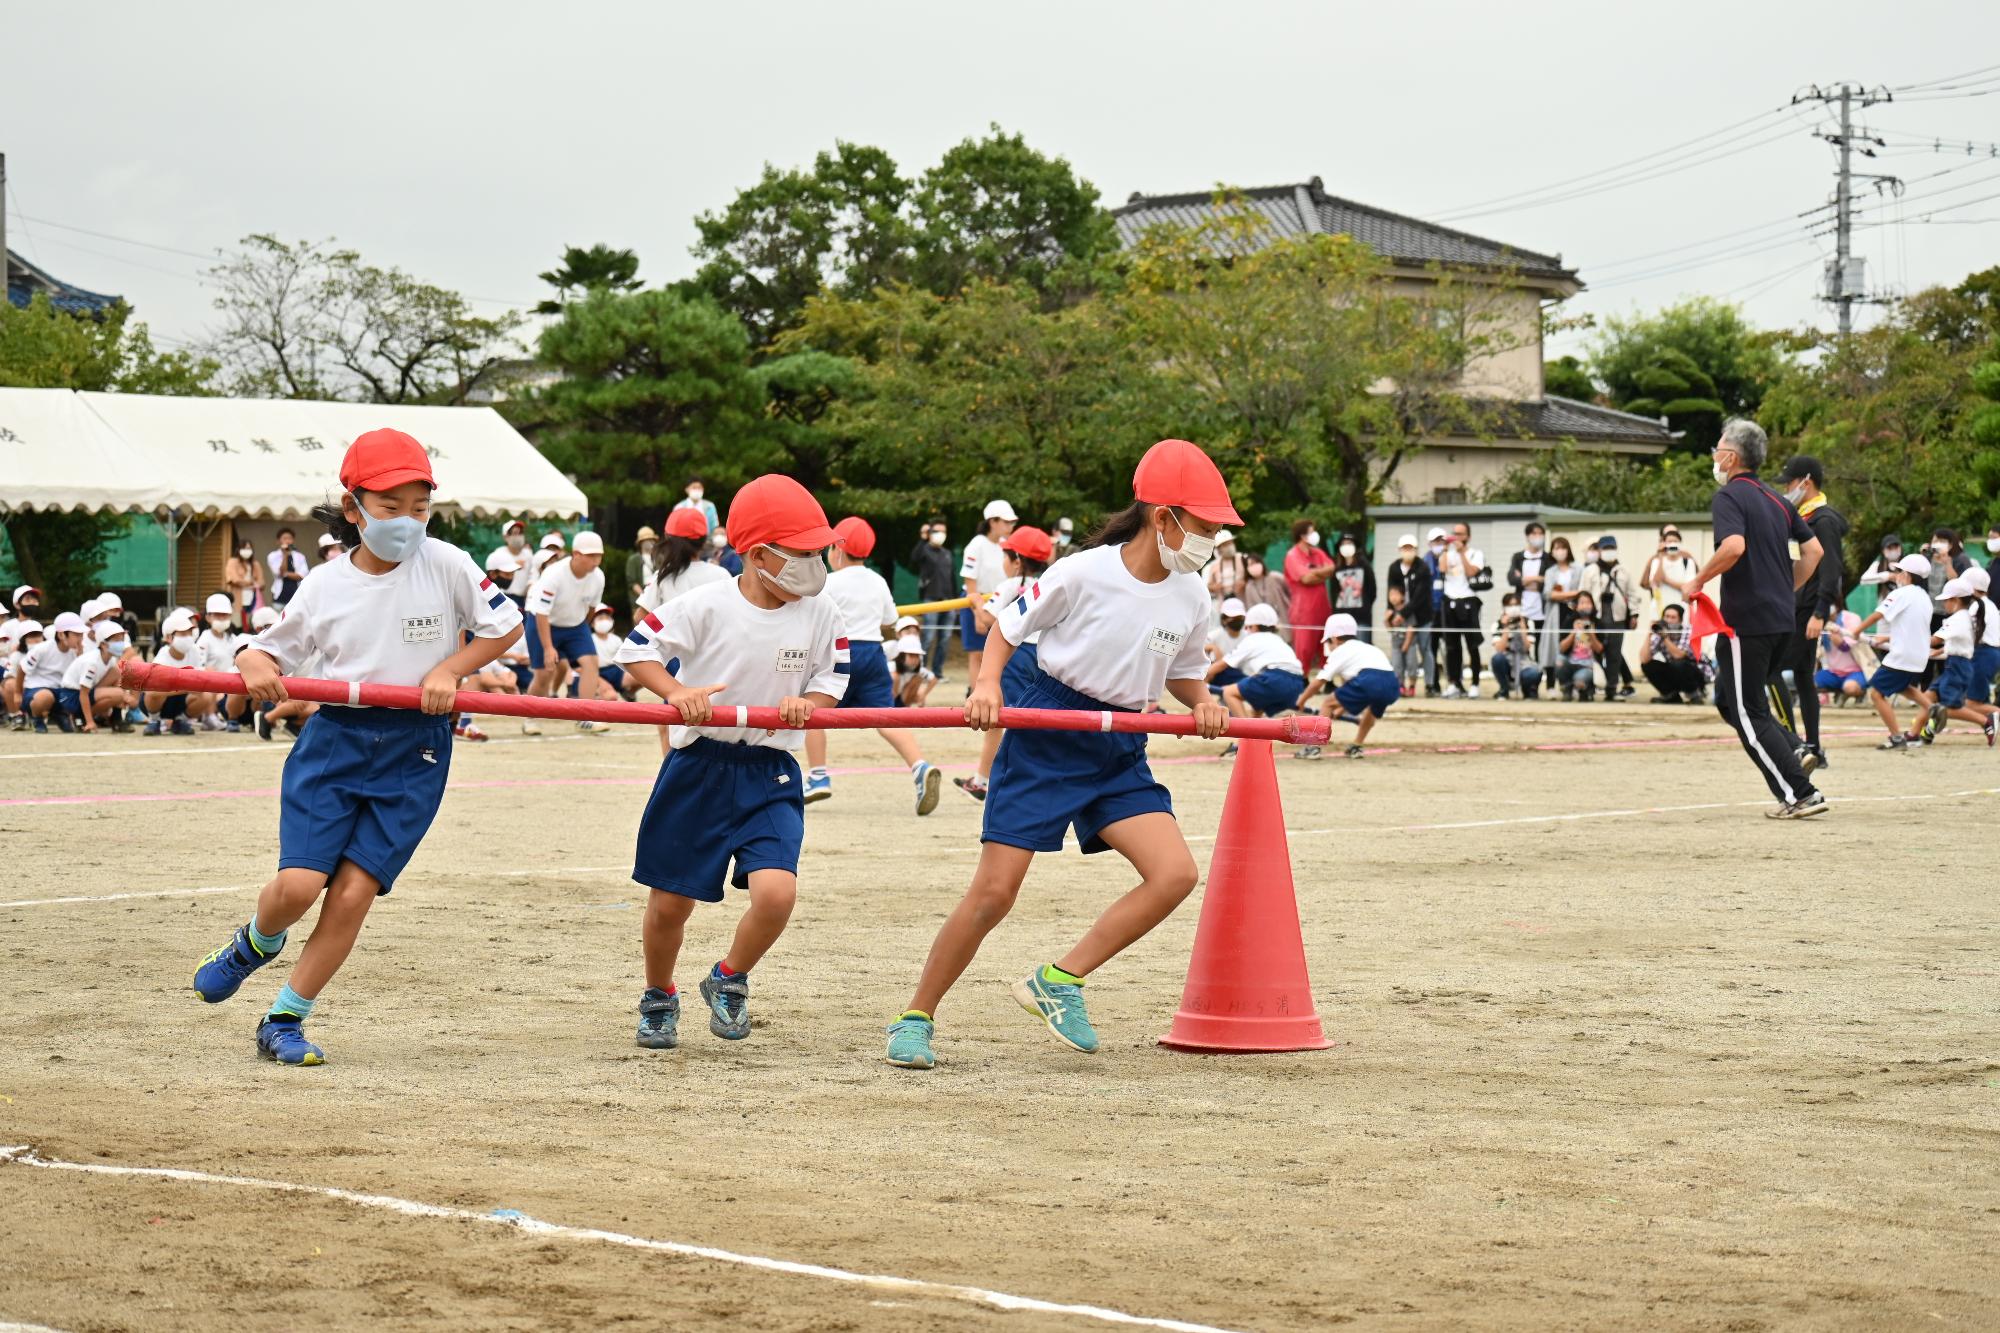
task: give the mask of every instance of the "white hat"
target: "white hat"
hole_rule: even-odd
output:
[[[1398,548],[1415,548],[1418,544],[1417,537],[1413,534],[1405,534],[1398,540]]]
[[[100,605],[100,612],[107,610],[124,610],[122,600],[117,593],[110,591],[102,591],[97,599]]]
[[[1337,638],[1354,638],[1358,633],[1358,626],[1354,616],[1345,612],[1339,612],[1330,616],[1326,622],[1322,641]]]
[[[32,633],[45,633],[45,629],[41,622],[31,619],[19,619],[13,623],[12,631],[17,641]]]
[[[1973,593],[1984,595],[1990,590],[1990,575],[1984,567],[1972,565],[1959,577]]]
[[[1238,597],[1227,597],[1221,603],[1219,609],[1221,616],[1226,618],[1235,617],[1242,617],[1246,615],[1246,604]]]
[[[1960,576],[1947,581],[1940,590],[1936,600],[1941,602],[1948,599],[1957,598],[1966,598],[1972,595],[1972,589],[1964,577]]]
[[[488,570],[495,570],[511,574],[521,569],[521,559],[503,548],[496,551],[488,557],[485,567]]]
[[[1009,521],[1017,520],[1017,515],[1010,503],[1003,499],[995,499],[987,504],[983,512],[983,518],[988,519],[998,518]]]
[[[129,639],[129,634],[121,623],[114,621],[104,621],[93,627],[93,635],[95,642],[101,646],[115,639]]]
[[[1449,533],[1444,527],[1434,527],[1428,531],[1426,541],[1432,541],[1444,539],[1449,539]]]
[[[562,532],[550,532],[541,539],[539,545],[544,548],[562,549],[567,545]]]
[[[897,656],[906,653],[915,653],[922,654],[924,650],[921,637],[914,633],[900,634],[895,643],[894,652]]]
[[[918,618],[912,615],[901,615],[893,624],[899,635],[906,630],[918,630],[921,623]]]
[[[1931,562],[1921,554],[1911,553],[1903,555],[1894,568],[1918,578],[1927,578],[1931,571]]]
[[[86,622],[93,619],[105,609],[100,598],[94,597],[84,601],[79,613]]]
[[[1278,625],[1280,618],[1274,607],[1266,603],[1261,602],[1248,608],[1245,614],[1246,624],[1262,625],[1273,627]]]
[[[178,630],[192,630],[195,625],[195,617],[192,611],[186,608],[176,608],[161,621],[160,630],[162,634],[170,635]]]
[[[232,615],[234,611],[230,596],[225,593],[213,593],[206,599],[205,608],[205,615]]]
[[[87,627],[82,617],[73,612],[63,612],[56,616],[50,628],[57,633],[69,632],[82,633],[86,631]]]
[[[603,554],[604,550],[603,539],[599,533],[587,530],[578,533],[571,549],[576,555]]]
[[[1235,534],[1227,529],[1221,529],[1214,535],[1214,542],[1218,546],[1235,542]]]
[[[330,533],[323,533],[318,540],[318,546],[322,551],[331,546],[344,546],[341,540]]]
[[[256,608],[252,615],[252,625],[254,629],[261,631],[278,623],[281,618],[280,613],[276,607],[267,604]]]

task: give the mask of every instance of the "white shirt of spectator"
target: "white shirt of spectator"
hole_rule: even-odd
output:
[[[1008,602],[1018,597],[1024,586],[1032,581],[1017,576],[1004,579],[988,599],[985,605],[986,610],[997,618],[1000,611]],[[1039,645],[1039,632],[1028,636],[1023,643]]]
[[[976,592],[987,595],[996,590],[1005,577],[1005,553],[998,544],[983,535],[977,535],[966,544],[960,574],[961,583],[972,580]]]
[[[1352,679],[1362,671],[1371,670],[1391,671],[1389,659],[1380,648],[1357,639],[1348,639],[1328,653],[1326,660],[1318,674],[1321,681],[1337,685]]]
[[[1257,630],[1243,635],[1234,649],[1224,657],[1225,665],[1238,669],[1246,677],[1254,676],[1265,670],[1274,668],[1303,676],[1304,668],[1289,642],[1272,631]]]
[[[22,672],[25,690],[55,689],[61,687],[64,675],[78,654],[74,651],[66,651],[58,648],[53,632],[46,639],[26,652],[22,660]]]
[[[79,655],[66,669],[61,681],[62,688],[80,691],[92,689],[118,664],[116,659],[107,660],[104,652],[94,646]]]
[[[735,706],[774,706],[787,697],[818,693],[840,700],[848,684],[849,648],[836,605],[822,596],[805,597],[771,610],[750,604],[732,578],[689,591],[642,619],[619,646],[617,663],[656,661],[673,667],[675,679],[685,686],[727,685],[713,700],[716,720],[729,718]],[[802,746],[805,732],[715,725],[694,726],[670,726],[669,742],[674,749],[684,748],[700,737],[794,751]]]
[[[338,681],[414,686],[462,645],[465,632],[480,638],[501,638],[521,623],[520,613],[461,549],[439,539],[425,540],[411,557],[383,575],[370,575],[348,560],[322,566],[300,585],[281,621],[245,643],[273,657],[283,672],[296,673],[316,655],[320,660],[317,673]]]
[[[279,580],[284,572],[287,562],[284,558],[288,556],[291,571],[303,577],[310,571],[304,552],[295,545],[289,549],[275,548],[268,552],[266,558],[267,566],[273,577],[270,587],[274,594],[280,585]]]
[[[245,641],[244,636],[233,633],[218,634],[212,628],[202,631],[197,639],[195,659],[200,669],[233,672],[237,670],[234,661],[235,654]]]
[[[1948,658],[1956,657],[1969,658],[1974,654],[1974,630],[1969,609],[1962,609],[1947,616],[1936,632],[1941,641],[1944,656]]]
[[[1890,629],[1890,648],[1882,660],[1885,665],[1902,672],[1921,672],[1929,661],[1931,600],[1926,585],[1920,582],[1899,587],[1885,597],[1878,608]]]
[[[894,596],[886,580],[874,570],[862,565],[850,565],[829,573],[821,596],[832,600],[839,611],[846,636],[852,641],[880,643],[882,639],[882,625],[893,625],[897,617]]]
[[[680,573],[670,577],[662,575],[646,588],[636,600],[643,610],[656,611],[676,598],[699,587],[714,583],[732,581],[735,577],[720,565],[698,559],[693,561]]]
[[[1071,689],[1116,708],[1139,710],[1157,702],[1167,680],[1202,680],[1208,663],[1203,647],[1212,606],[1200,578],[1193,574],[1171,574],[1159,583],[1144,583],[1126,569],[1120,545],[1095,548],[1057,562],[999,610],[996,628],[1015,646],[1039,632],[1038,659],[1042,671]]]
[[[575,575],[571,559],[566,556],[551,565],[539,575],[527,600],[525,611],[549,621],[551,626],[565,628],[584,623],[594,608],[601,603],[605,580],[601,564],[581,577]]]
[[[1542,586],[1530,587],[1521,588],[1521,607],[1523,616],[1532,621],[1541,621],[1544,617],[1544,602]],[[1521,572],[1524,581],[1530,577],[1543,577],[1545,581],[1546,570],[1554,564],[1545,547],[1542,552],[1523,552]]]
[[[1443,578],[1443,596],[1448,599],[1470,598],[1476,595],[1471,586],[1467,558],[1482,569],[1487,568],[1483,551],[1469,547],[1463,555],[1455,547],[1448,545],[1439,559],[1440,568]]]

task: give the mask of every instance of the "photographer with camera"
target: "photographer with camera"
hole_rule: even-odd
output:
[[[1642,672],[1658,693],[1654,702],[1660,704],[1696,704],[1704,702],[1707,679],[1703,666],[1695,654],[1682,605],[1675,603],[1664,607],[1661,616],[1653,622],[1642,665]]]
[[[1667,605],[1680,603],[1679,587],[1698,571],[1699,564],[1687,550],[1677,524],[1669,522],[1660,525],[1658,545],[1643,570],[1640,582],[1643,589],[1651,594],[1653,619],[1660,619]]]
[[[1579,699],[1587,703],[1593,699],[1596,686],[1596,668],[1599,656],[1604,651],[1604,642],[1596,631],[1594,603],[1589,593],[1580,592],[1573,602],[1574,614],[1569,629],[1562,634],[1558,647],[1558,659],[1555,672],[1565,700]]]
[[[1498,626],[1490,644],[1491,652],[1490,665],[1498,686],[1498,699],[1509,698],[1517,683],[1522,699],[1537,699],[1543,670],[1536,659],[1536,626],[1525,614],[1520,594],[1510,592],[1503,598]]]

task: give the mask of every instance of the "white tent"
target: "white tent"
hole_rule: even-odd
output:
[[[137,452],[69,389],[0,388],[0,510],[150,510],[170,503],[167,472]]]
[[[428,447],[439,482],[437,501],[481,517],[514,516],[568,517],[585,513],[587,498],[491,407],[376,406],[336,402],[80,393],[78,401],[129,448],[139,472],[166,478],[166,503],[192,513],[297,518],[338,491],[338,464],[349,442],[367,430],[387,426],[406,431]]]

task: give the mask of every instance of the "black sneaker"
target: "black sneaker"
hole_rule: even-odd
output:
[[[1658,705],[1680,705],[1687,701],[1678,693],[1667,693],[1659,695],[1651,702]]]
[[[986,798],[988,789],[987,784],[975,776],[953,778],[954,785],[970,797],[982,803]]]
[[[1822,793],[1816,791],[1798,801],[1781,805],[1774,811],[1766,811],[1766,817],[1774,819],[1805,819],[1814,817],[1828,813],[1830,809]]]
[[[1911,743],[1909,738],[1901,733],[1891,733],[1875,748],[1885,751],[1907,751]]]
[[[260,709],[254,714],[253,723],[256,734],[260,740],[268,741],[272,739],[272,725],[267,711]]]
[[[1804,773],[1810,775],[1822,766],[1822,759],[1814,750],[1809,747],[1802,746],[1795,750],[1795,758]]]

